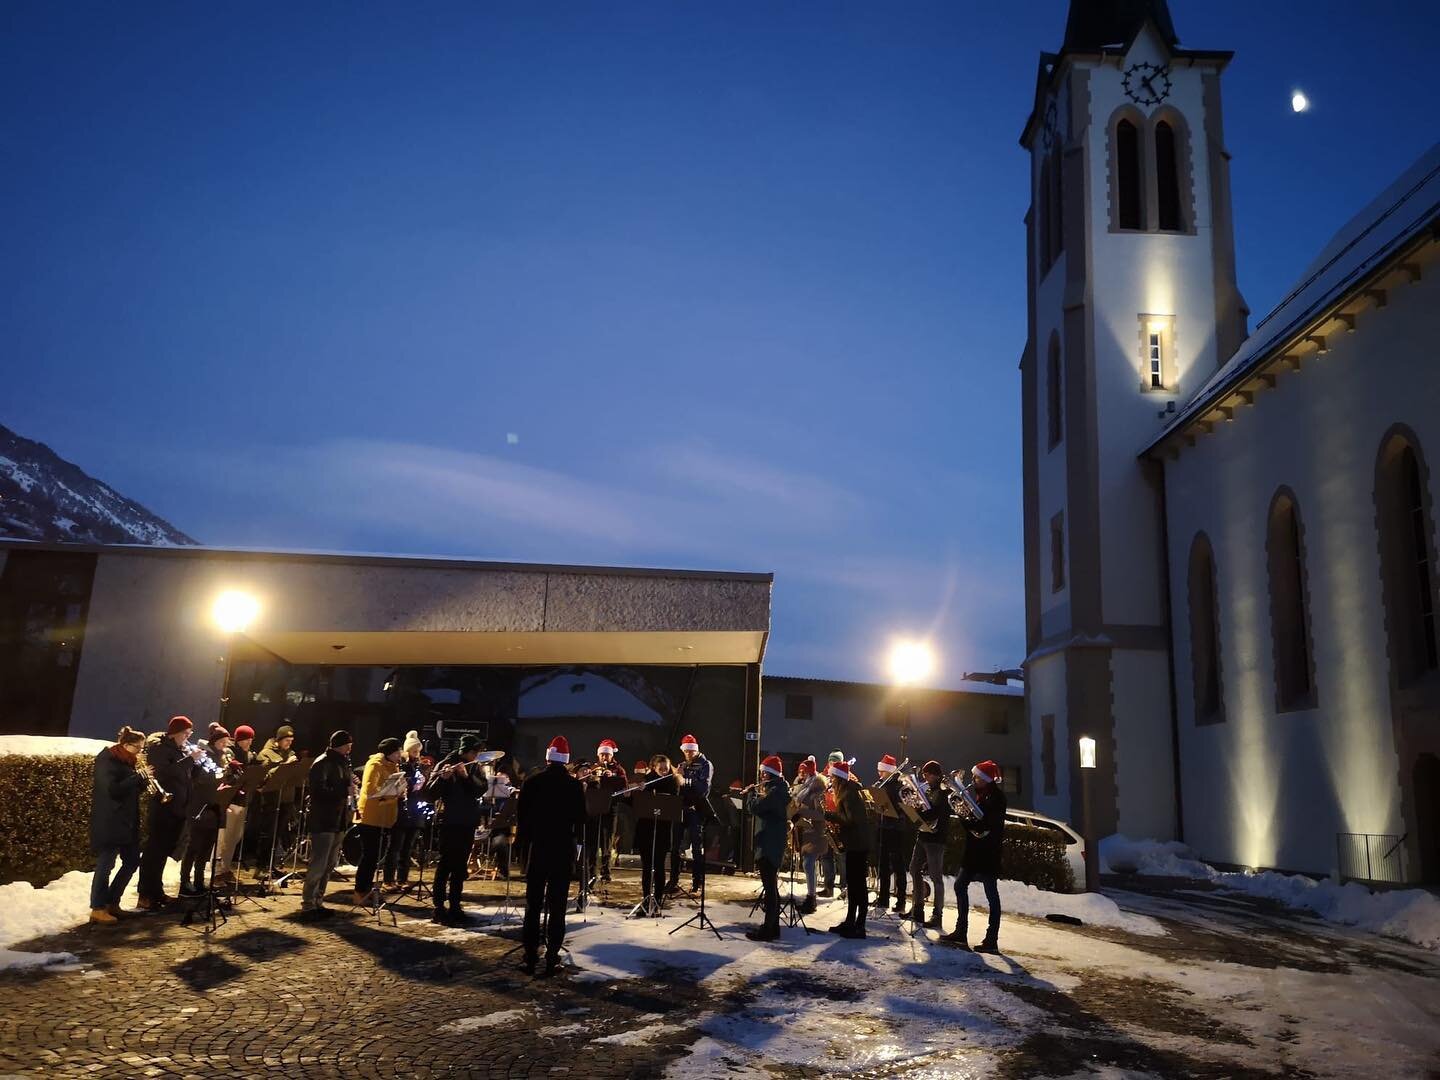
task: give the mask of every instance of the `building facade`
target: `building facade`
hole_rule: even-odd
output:
[[[1236,279],[1220,80],[1230,53],[1182,49],[1164,1],[1073,0],[1061,51],[1041,56],[1034,104],[1021,141],[1032,157],[1032,204],[1027,220],[1030,325],[1022,372],[1028,719],[1038,773],[1036,808],[1079,820],[1078,737],[1097,739],[1097,832],[1186,839],[1212,861],[1323,872],[1342,869],[1354,833],[1408,852],[1405,879],[1440,875],[1434,851],[1436,712],[1432,689],[1435,591],[1431,486],[1423,451],[1436,440],[1435,309],[1427,267],[1436,211],[1433,153],[1352,222],[1252,336]]]
[[[1025,720],[1023,687],[974,683],[961,690],[917,689],[902,693],[888,685],[766,675],[762,695],[762,754],[779,753],[791,776],[798,760],[813,753],[822,764],[830,751],[837,748],[856,761],[857,773],[866,784],[876,779],[875,763],[886,753],[918,763],[934,758],[950,769],[967,768],[987,758],[1001,765],[1010,805],[1029,808],[1032,776],[1029,766],[1029,735]]]
[[[600,738],[618,737],[626,754],[676,753],[683,734],[697,733],[720,768],[754,776],[760,667],[769,630],[771,575],[497,563],[473,561],[221,550],[189,547],[93,547],[0,541],[0,732],[111,737],[122,724],[157,731],[173,713],[188,714],[202,733],[211,721],[254,726],[263,739],[282,723],[297,728],[297,749],[321,749],[331,729],[346,728],[366,752],[378,739],[416,729],[442,743],[445,731],[473,731],[532,766],[555,733],[575,739],[576,761],[588,760]],[[216,598],[229,591],[254,598],[258,612],[240,632],[228,634],[211,617]]]

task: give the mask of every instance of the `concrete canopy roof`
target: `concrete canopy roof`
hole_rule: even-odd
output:
[[[656,665],[736,664],[758,663],[763,655],[765,632],[525,632],[395,631],[389,632],[259,631],[244,635],[248,641],[292,664],[367,666],[420,666],[597,664]]]

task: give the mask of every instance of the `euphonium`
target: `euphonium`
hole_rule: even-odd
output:
[[[969,784],[962,783],[959,779],[960,771],[944,776],[942,781],[953,812],[962,819],[974,823],[982,821],[985,815]],[[982,837],[988,833],[975,832],[976,837]]]
[[[916,817],[929,812],[932,808],[929,798],[925,793],[923,784],[917,779],[918,767],[912,767],[908,770],[899,770],[896,775],[901,779],[900,800],[913,811]],[[938,822],[934,820],[921,820],[917,823],[919,831],[926,833],[933,833],[937,830]]]

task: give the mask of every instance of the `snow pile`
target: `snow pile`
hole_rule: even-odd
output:
[[[1306,876],[1274,872],[1222,872],[1199,860],[1193,850],[1181,843],[1131,839],[1119,833],[1100,841],[1101,872],[1178,877],[1207,881],[1221,888],[1312,912],[1326,921],[1408,941],[1423,947],[1440,950],[1440,899],[1425,890],[1374,891],[1357,882],[1342,884],[1332,879],[1317,881]]]
[[[1194,851],[1185,844],[1174,841],[1134,840],[1122,834],[1115,834],[1101,840],[1099,844],[1101,874],[1122,873],[1213,880],[1218,872],[1199,860]]]
[[[0,755],[59,756],[82,754],[92,758],[112,743],[107,740],[62,736],[0,735]]]
[[[93,872],[71,871],[46,886],[38,889],[23,881],[0,886],[0,970],[38,966],[77,961],[70,953],[26,953],[12,951],[9,947],[17,942],[62,932],[88,922],[90,909],[89,896]],[[167,859],[163,882],[172,889],[179,884],[179,863]],[[121,906],[133,907],[136,901],[135,882],[133,877]]]
[[[1073,917],[1088,925],[1111,927],[1144,936],[1159,936],[1168,933],[1161,924],[1148,916],[1122,911],[1113,899],[1097,893],[1064,894],[1045,891],[1018,881],[1002,880],[997,883],[1003,914],[1022,914],[1042,918],[1053,914]],[[973,882],[970,889],[970,902],[974,907],[989,911],[982,886]],[[946,878],[947,908],[954,895],[954,878]],[[972,926],[976,923],[976,916],[971,917]]]

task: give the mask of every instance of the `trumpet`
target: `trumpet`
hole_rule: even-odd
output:
[[[206,749],[198,744],[187,741],[181,748],[181,752],[189,757],[206,771],[217,778],[223,776],[223,769],[215,762]]]
[[[163,803],[171,802],[172,795],[163,788],[149,765],[145,750],[143,748],[137,755],[136,771],[145,779],[148,793]]]

